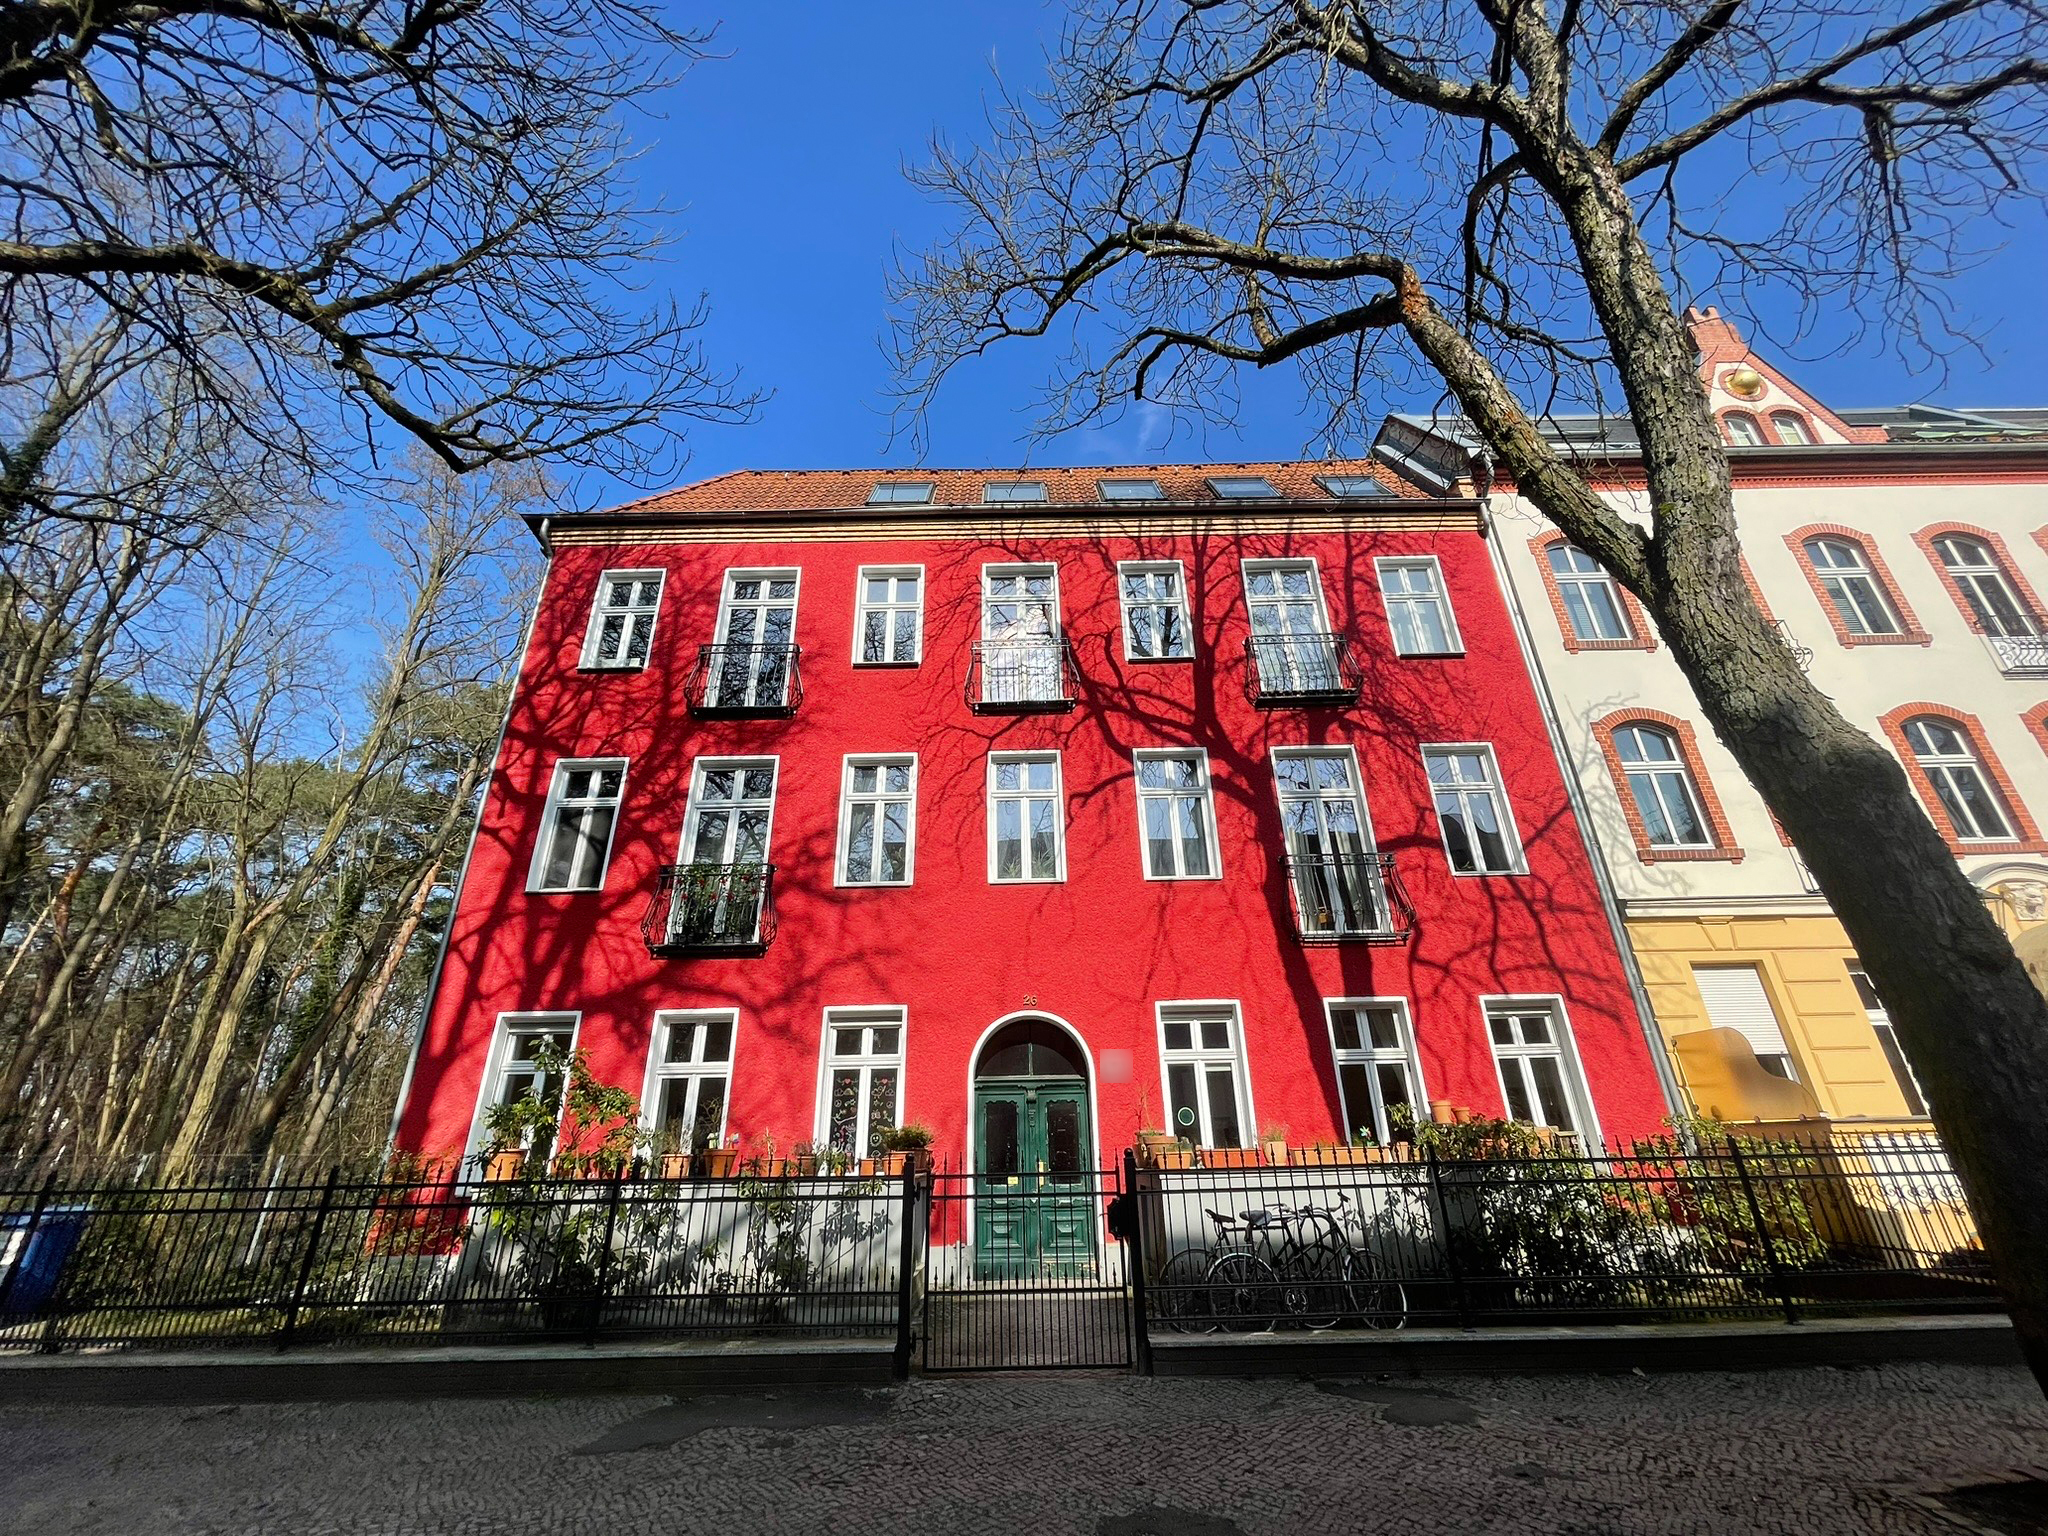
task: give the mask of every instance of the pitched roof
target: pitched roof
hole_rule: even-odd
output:
[[[984,506],[984,488],[991,482],[1043,482],[1046,505],[1102,504],[1099,480],[1156,480],[1167,504],[1220,503],[1207,481],[1211,477],[1257,475],[1265,477],[1284,500],[1337,500],[1317,480],[1318,476],[1368,476],[1378,481],[1394,499],[1431,499],[1428,493],[1401,478],[1390,466],[1372,459],[1081,467],[933,469],[737,470],[660,492],[608,509],[609,513],[639,515],[702,512],[758,511],[769,512],[863,508],[877,483],[933,483],[932,506]]]

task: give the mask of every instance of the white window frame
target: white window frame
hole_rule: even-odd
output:
[[[1768,420],[1778,445],[1785,446],[1816,446],[1816,441],[1810,424],[1804,414],[1784,409],[1771,411]],[[1787,423],[1792,427],[1792,435],[1787,435]]]
[[[661,1009],[655,1013],[650,1039],[646,1077],[641,1098],[641,1126],[651,1139],[656,1132],[661,1088],[669,1079],[700,1079],[723,1075],[726,1085],[714,1147],[724,1146],[730,1115],[734,1081],[734,1066],[739,1046],[739,1014],[737,1009]],[[728,1054],[723,1062],[711,1063],[695,1056],[700,1045],[693,1037],[692,1058],[685,1063],[672,1065],[665,1061],[669,1041],[676,1027],[687,1026],[694,1032],[700,1025],[722,1021],[729,1027]],[[688,1091],[688,1103],[693,1107],[701,1090],[695,1081]],[[687,1154],[691,1149],[686,1146],[676,1149]],[[687,1117],[694,1123],[694,1113]]]
[[[923,658],[924,622],[927,587],[926,567],[921,564],[860,566],[857,571],[855,615],[852,642],[852,665],[866,667],[909,667],[921,665]],[[912,657],[908,660],[867,660],[863,654],[863,641],[867,615],[877,612],[893,616],[906,611],[914,612],[915,622]],[[899,580],[916,577],[918,595],[914,608],[893,598],[881,604],[871,603],[865,594],[869,579]],[[893,645],[894,626],[892,621],[885,632]]]
[[[1194,747],[1161,747],[1133,749],[1133,788],[1136,807],[1141,871],[1148,881],[1192,881],[1222,879],[1220,838],[1216,821],[1211,764],[1207,750]],[[1175,873],[1155,874],[1150,867],[1146,821],[1146,800],[1185,798],[1186,790],[1146,790],[1140,779],[1140,766],[1144,761],[1196,757],[1201,767],[1200,808],[1210,867],[1208,874],[1190,874],[1179,871],[1182,861],[1179,839],[1171,841]]]
[[[834,857],[834,885],[854,889],[877,888],[902,889],[915,884],[919,754],[913,753],[850,753],[843,756],[837,836]],[[879,807],[896,800],[907,800],[904,879],[898,880],[875,879],[855,880],[847,878],[845,861],[850,842],[853,807],[860,802],[878,807],[875,865],[879,866]],[[908,767],[910,784],[906,794],[887,793],[882,790],[857,795],[853,788],[853,774],[857,767]]]
[[[1258,1126],[1245,1044],[1242,1007],[1237,999],[1194,999],[1155,1002],[1155,1041],[1158,1052],[1162,1111],[1170,1130],[1202,1147],[1214,1147],[1206,1069],[1228,1060],[1232,1073],[1243,1148],[1258,1145]],[[1165,1031],[1169,1021],[1188,1021],[1192,1024],[1220,1015],[1226,1015],[1230,1030],[1230,1047],[1222,1051],[1193,1044],[1200,1036],[1191,1028],[1191,1047],[1186,1050],[1168,1050]],[[1198,1120],[1191,1136],[1186,1128],[1174,1123],[1169,1082],[1170,1067],[1177,1064],[1193,1065],[1197,1072]]]
[[[1048,498],[1046,481],[1030,479],[988,480],[983,486],[983,503],[990,505],[1033,505],[1046,503]],[[1036,494],[1014,494],[1022,489]],[[998,491],[1007,491],[1013,494],[999,495]]]
[[[1817,580],[1825,600],[1848,635],[1859,638],[1904,635],[1905,623],[1884,582],[1880,581],[1866,545],[1838,534],[1815,534],[1802,542],[1800,553]],[[1860,606],[1848,597],[1852,582],[1860,581],[1867,587],[1876,610],[1885,620],[1888,628],[1869,628],[1869,619]],[[1830,563],[1823,566],[1815,551],[1822,545],[1847,551],[1854,562],[1848,565]]]
[[[1528,871],[1525,851],[1496,750],[1491,742],[1474,741],[1470,742],[1429,742],[1420,746],[1426,785],[1431,803],[1431,814],[1438,822],[1440,838],[1451,873],[1458,878],[1482,878],[1526,875]],[[1482,787],[1490,793],[1507,846],[1509,862],[1507,869],[1462,871],[1455,866],[1440,814],[1434,804],[1440,786],[1429,775],[1429,758],[1432,753],[1476,753],[1484,758],[1490,779],[1483,787],[1460,783],[1452,787],[1464,795]]]
[[[1631,775],[1639,771],[1654,780],[1675,779],[1690,809],[1699,832],[1699,839],[1659,841],[1644,817],[1644,839],[1652,850],[1713,849],[1716,845],[1716,831],[1705,804],[1704,797],[1680,732],[1657,721],[1631,719],[1618,724],[1608,734],[1611,741],[1625,730],[1654,733],[1669,742],[1674,756],[1669,760],[1646,760],[1632,763],[1623,756],[1619,742],[1614,742],[1614,760],[1622,768],[1621,792],[1634,801],[1634,787],[1630,781]],[[1656,796],[1666,824],[1676,833],[1667,800],[1659,788]],[[1637,816],[1641,818],[1641,806],[1636,804]]]
[[[1909,717],[1898,726],[1914,762],[1929,785],[1935,803],[1958,843],[2002,844],[2018,839],[2015,810],[1990,770],[1979,742],[1962,724],[1943,715],[1927,714]],[[1940,789],[1947,783],[1967,809],[1967,801],[1955,787],[1959,772],[1966,769],[1975,776],[1982,795],[2000,819],[2000,830],[1989,832],[1965,829]],[[1922,751],[1913,728],[1923,721],[1931,721],[1949,730],[1962,744],[1962,752]]]
[[[1580,645],[1621,645],[1641,642],[1635,618],[1630,612],[1622,589],[1611,573],[1586,551],[1567,540],[1559,539],[1545,545],[1542,552],[1545,568],[1558,592],[1563,610],[1562,621],[1569,638]],[[1577,628],[1568,595],[1575,589],[1590,619],[1594,606],[1586,594],[1589,589],[1604,589],[1621,632],[1614,636],[1581,634]],[[1594,570],[1559,571],[1551,557],[1559,549],[1593,562]]]
[[[606,671],[642,671],[650,660],[662,602],[666,592],[666,571],[658,568],[605,570],[601,573],[593,599],[591,613],[579,665],[583,670]],[[627,581],[637,584],[650,580],[656,583],[656,594],[651,608],[632,605],[615,607],[606,602],[609,589],[614,582]],[[605,619],[615,615],[624,618],[620,656],[606,660],[599,653]],[[641,614],[646,618],[648,660],[634,661],[629,658],[631,632]]]
[[[1322,1001],[1339,1107],[1347,1120],[1353,1110],[1344,1097],[1341,1069],[1348,1064],[1366,1067],[1376,1139],[1382,1147],[1391,1143],[1391,1132],[1387,1110],[1374,1067],[1397,1058],[1409,1073],[1412,1094],[1411,1108],[1419,1118],[1427,1115],[1429,1101],[1413,1024],[1412,1010],[1406,997],[1326,997]],[[1371,1046],[1369,1032],[1361,1032],[1361,1047],[1353,1049],[1338,1046],[1334,1019],[1338,1010],[1357,1011],[1377,1008],[1394,1010],[1401,1044],[1391,1051]],[[1344,1140],[1349,1143],[1358,1127],[1344,1124],[1341,1129]]]
[[[1847,966],[1851,981],[1889,1067],[1898,1083],[1909,1114],[1919,1118],[1930,1117],[1929,1101],[1898,1036],[1896,1027],[1863,966],[1859,962]]]
[[[1464,647],[1439,558],[1432,554],[1378,557],[1374,562],[1384,609],[1396,656],[1462,656]],[[1442,649],[1405,649],[1402,644],[1400,626],[1394,617],[1397,602],[1404,608],[1421,605],[1424,601],[1434,601],[1447,639]],[[1389,591],[1386,578],[1390,568],[1410,569],[1423,568],[1430,572],[1433,590],[1429,599],[1410,593],[1395,594]]]
[[[1729,446],[1756,447],[1766,446],[1768,442],[1761,423],[1752,412],[1740,410],[1732,410],[1725,413],[1723,419]]]
[[[985,788],[985,813],[987,825],[987,865],[989,882],[993,885],[1064,883],[1067,877],[1067,803],[1064,789],[1063,754],[1057,749],[990,752],[987,761]],[[1026,873],[1012,877],[998,876],[997,798],[996,769],[999,763],[1050,761],[1053,768],[1053,797],[1057,813],[1054,824],[1056,872],[1050,876],[1029,874],[1029,825],[1020,816],[1020,832],[1025,859]],[[1019,798],[1039,793],[1035,791],[1008,791],[1006,796]]]
[[[1144,663],[1185,663],[1195,660],[1196,649],[1185,567],[1180,559],[1119,561],[1116,568],[1116,581],[1126,661]],[[1179,622],[1187,649],[1180,655],[1147,655],[1136,650],[1131,619],[1133,604],[1123,587],[1126,575],[1155,575],[1168,573],[1174,575]],[[1155,597],[1149,597],[1135,606],[1156,609],[1169,606]]]
[[[500,1012],[494,1022],[493,1033],[478,1091],[465,1152],[465,1162],[481,1151],[485,1140],[485,1113],[495,1098],[494,1090],[509,1061],[514,1036],[520,1034],[561,1033],[566,1027],[569,1037],[568,1054],[573,1057],[580,1037],[581,1010],[528,1010]],[[567,1080],[565,1072],[564,1093],[566,1098]],[[546,1150],[551,1157],[552,1147]]]
[[[1561,1076],[1574,1111],[1585,1120],[1578,1133],[1585,1152],[1596,1152],[1604,1145],[1598,1119],[1583,1068],[1564,998],[1558,994],[1502,994],[1480,996],[1479,1001],[1484,1038],[1496,1069],[1496,1082],[1501,1094],[1504,1113],[1508,1110],[1509,1101],[1501,1051],[1505,1049],[1518,1058],[1548,1053],[1527,1047],[1500,1047],[1494,1040],[1491,1026],[1495,1011],[1532,1012],[1545,1009],[1550,1015],[1554,1047],[1561,1058]]]
[[[1058,561],[1012,561],[985,563],[981,568],[981,611],[978,635],[983,640],[993,639],[989,631],[990,611],[995,599],[991,590],[992,579],[999,576],[1022,576],[1045,575],[1050,577],[1051,632],[1047,639],[1056,641],[1064,635],[1061,585]]]
[[[1099,499],[1105,502],[1140,502],[1163,501],[1167,499],[1160,483],[1156,478],[1131,476],[1127,477],[1112,476],[1099,478],[1096,486]],[[1134,494],[1128,491],[1111,492],[1110,487],[1150,487]]]
[[[1963,597],[1966,606],[1986,635],[2008,638],[2033,638],[2039,634],[2037,622],[1998,552],[1985,539],[1952,530],[1932,540],[1940,565]],[[2001,595],[2019,622],[2017,630],[1997,609],[1987,594],[1994,591]],[[1973,551],[1983,556],[1980,564],[1961,558],[1965,553]]]
[[[933,502],[935,490],[935,481],[889,481],[877,481],[871,488],[865,502],[867,506],[927,505]],[[898,490],[920,492],[914,495],[897,495],[892,493]]]
[[[526,891],[537,894],[590,894],[602,891],[622,816],[631,761],[623,756],[557,759],[552,768],[547,793],[530,863]],[[601,771],[616,768],[619,774],[618,796],[609,802],[614,810],[593,883],[558,886],[546,884],[544,878],[569,773],[584,770]],[[600,805],[608,802],[593,799],[575,802],[579,805]]]
[[[904,1005],[872,1004],[868,1005],[834,1005],[823,1008],[813,1140],[820,1149],[828,1147],[831,1129],[831,1083],[835,1067],[849,1066],[860,1072],[852,1157],[857,1160],[878,1156],[878,1150],[867,1145],[871,1114],[872,1077],[875,1068],[893,1068],[896,1073],[896,1112],[890,1124],[900,1124],[907,1097],[907,1009]],[[894,1053],[867,1054],[865,1028],[873,1026],[894,1027],[898,1032]],[[834,1054],[834,1030],[841,1028],[862,1028],[863,1055],[843,1058]]]
[[[794,649],[799,643],[798,637],[801,618],[802,567],[784,566],[780,567],[728,567],[722,575],[719,593],[719,606],[714,629],[714,644],[723,645],[738,643],[730,640],[728,630],[730,615],[736,605],[732,589],[736,581],[772,582],[790,579],[796,587],[789,601],[791,610],[789,645]],[[766,644],[757,638],[752,644]],[[740,606],[755,607],[751,602]],[[777,599],[764,599],[769,602],[781,601]]]

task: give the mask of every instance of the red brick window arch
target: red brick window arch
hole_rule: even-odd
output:
[[[1922,701],[1901,705],[1880,717],[1880,723],[1934,822],[1953,852],[1968,853],[2048,851],[2005,771],[1990,748],[1978,718],[1946,706]]]
[[[1529,541],[1568,652],[1611,650],[1655,650],[1656,637],[1641,603],[1589,554],[1571,544],[1563,533],[1554,531]]]
[[[1840,644],[1847,646],[1879,644],[1931,644],[1931,639],[1906,603],[1873,540],[1862,532],[1835,524],[1813,524],[1786,535],[1786,543],[1797,558]]]
[[[1779,410],[1771,413],[1770,420],[1777,442],[1787,446],[1811,446],[1817,442],[1808,419],[1800,413],[1787,410]]]
[[[1593,730],[1611,774],[1640,859],[1645,863],[1710,860],[1741,861],[1744,852],[1736,845],[1722,807],[1700,760],[1694,727],[1688,720],[1658,711],[1636,708],[1617,711],[1594,722]]]
[[[2048,752],[2048,700],[2023,713],[2021,718],[2023,723],[2035,739],[2043,748],[2044,752]]]
[[[2023,638],[2041,635],[2044,628],[2042,606],[2015,564],[2003,539],[1991,531],[1958,523],[1941,523],[1922,529],[1913,538],[1928,558],[1972,630],[1986,636]]]
[[[1765,446],[1765,437],[1757,418],[1749,412],[1740,410],[1730,410],[1723,413],[1722,420],[1725,439],[1731,446],[1748,447]]]

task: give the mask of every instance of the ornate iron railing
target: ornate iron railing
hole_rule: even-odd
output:
[[[1305,944],[1351,942],[1381,944],[1406,943],[1415,925],[1415,911],[1399,880],[1392,854],[1370,853],[1320,856],[1289,855],[1286,860],[1289,887],[1294,905],[1297,936]]]
[[[1062,635],[1013,641],[982,641],[974,643],[964,692],[970,708],[977,713],[1021,713],[1070,711],[1078,700],[1078,678],[1068,643]]]
[[[759,953],[767,948],[777,932],[772,888],[775,866],[755,860],[729,863],[696,863],[662,867],[658,874],[657,885],[643,919],[643,936],[650,952],[661,957],[702,953]]]
[[[2048,637],[2034,636],[1984,636],[2002,672],[2014,675],[2048,675]]]
[[[800,647],[793,644],[758,644],[703,645],[687,684],[690,711],[699,717],[786,717],[794,714],[801,702]]]
[[[1335,634],[1303,634],[1295,635],[1254,635],[1246,638],[1246,695],[1255,708],[1273,708],[1355,703],[1361,689],[1361,674],[1351,655],[1347,637]]]

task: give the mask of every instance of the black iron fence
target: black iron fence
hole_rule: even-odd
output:
[[[1014,640],[988,640],[973,642],[964,692],[970,707],[975,713],[1025,713],[1070,711],[1078,701],[1078,680],[1069,642],[1058,635]]]
[[[835,1175],[688,1180],[660,1178],[346,1181],[337,1172],[318,1182],[163,1187],[59,1184],[0,1192],[0,1349],[58,1350],[67,1347],[446,1342],[685,1335],[809,1335],[901,1338],[918,1246],[919,1203],[913,1178]]]
[[[652,955],[678,956],[709,952],[758,954],[771,945],[777,930],[774,891],[775,866],[756,859],[661,866],[642,921],[643,939]]]
[[[1347,636],[1331,633],[1255,634],[1244,641],[1248,665],[1244,684],[1248,701],[1258,708],[1347,704],[1357,701],[1363,677],[1351,653]]]
[[[802,700],[799,646],[785,643],[758,642],[701,645],[697,662],[685,684],[691,713],[707,717],[777,717],[795,714]]]
[[[1931,1136],[1794,1142],[1747,1139],[1704,1146],[1670,1141],[1635,1143],[1600,1153],[1454,1160],[1374,1148],[1299,1152],[1288,1166],[1134,1170],[1148,1321],[1153,1332],[1508,1323],[1681,1321],[1708,1318],[1996,1306],[1996,1294],[1959,1185]]]
[[[1371,944],[1404,944],[1412,935],[1417,918],[1390,853],[1350,853],[1319,856],[1290,853],[1285,860],[1295,914],[1297,938],[1304,944],[1366,943]]]

